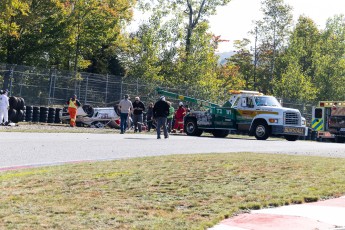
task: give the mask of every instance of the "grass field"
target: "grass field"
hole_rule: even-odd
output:
[[[0,173],[1,194],[0,199],[0,229],[204,229],[214,225],[224,218],[253,209],[316,201],[345,194],[345,159],[280,155],[241,153],[223,154],[181,155],[141,158],[103,162],[75,164],[4,172]]]

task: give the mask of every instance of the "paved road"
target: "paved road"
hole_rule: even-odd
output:
[[[225,152],[242,152],[275,153],[284,153],[298,155],[302,154],[307,155],[318,155],[328,157],[345,157],[345,144],[327,143],[304,141],[289,142],[284,140],[276,139],[264,141],[258,141],[250,138],[244,139],[228,138],[198,137],[191,137],[180,135],[171,135],[169,139],[165,139],[157,140],[155,135],[133,134],[99,134],[79,133],[75,134],[69,133],[20,133],[12,132],[10,133],[0,133],[0,168],[34,165],[42,165],[57,164],[67,162],[91,160],[105,160],[136,157],[162,155],[175,154]]]

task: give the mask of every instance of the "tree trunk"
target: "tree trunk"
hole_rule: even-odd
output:
[[[188,0],[187,0],[187,4],[188,10],[189,21],[187,29],[186,44],[186,45],[185,49],[187,58],[191,51],[191,45],[192,47],[191,40],[193,32],[193,31],[199,22],[201,15],[207,0],[203,0],[198,11],[198,12],[197,16],[193,19],[194,11],[191,2]]]

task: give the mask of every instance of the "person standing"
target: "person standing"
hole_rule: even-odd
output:
[[[170,101],[167,101],[167,103],[168,103],[170,107],[169,108],[169,115],[167,117],[167,126],[169,134],[171,131],[172,133],[172,124],[174,116],[175,110]]]
[[[9,102],[8,95],[7,97],[8,91],[6,90],[0,90],[0,124],[3,125],[8,125],[8,114]]]
[[[147,132],[150,132],[151,128],[153,128],[153,104],[154,103],[150,102],[148,107],[146,115],[147,127]]]
[[[163,127],[163,130],[165,139],[170,137],[169,136],[167,129],[167,117],[169,114],[169,104],[165,101],[165,97],[163,96],[160,97],[160,98],[155,104],[153,108],[153,114],[154,118],[157,122],[157,128],[156,126],[157,134],[157,139],[161,139],[161,127]]]
[[[125,98],[121,100],[119,104],[120,114],[120,124],[121,134],[124,134],[126,130],[127,126],[127,121],[128,117],[133,109],[133,106],[131,101],[129,100],[130,98],[128,94],[127,94],[123,97]]]
[[[181,134],[182,133],[184,128],[184,116],[186,115],[186,111],[184,107],[183,108],[183,103],[181,102],[179,102],[179,107],[176,112],[175,117],[174,129],[173,132],[177,132],[175,131],[179,130]]]
[[[143,111],[145,111],[145,105],[141,102],[139,97],[135,97],[135,101],[133,103],[133,118],[134,128],[134,132],[140,132],[142,131],[143,115]]]
[[[78,97],[74,94],[67,102],[66,100],[66,104],[68,104],[68,111],[70,118],[70,127],[75,127],[76,125],[77,110],[81,105],[81,104],[77,98]]]

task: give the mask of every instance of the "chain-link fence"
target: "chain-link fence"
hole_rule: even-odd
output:
[[[159,98],[154,88],[161,87],[168,91],[205,100],[209,100],[200,95],[201,90],[192,90],[187,86],[181,86],[173,88],[169,87],[164,87],[164,84],[155,82],[146,82],[137,78],[126,77],[111,75],[104,75],[88,73],[75,73],[67,71],[63,71],[52,68],[48,69],[15,65],[0,64],[0,84],[1,88],[7,87],[10,92],[10,95],[24,98],[27,105],[40,106],[62,106],[73,94],[77,95],[81,103],[101,107],[113,106],[122,98],[124,94],[128,94],[132,97],[139,96],[144,103],[153,102]],[[283,106],[299,109],[308,122],[311,120],[311,111],[312,107],[311,103],[297,103],[288,99],[282,99]],[[173,103],[174,107],[178,105],[178,100],[169,98]],[[220,92],[220,98],[227,98],[224,92]],[[198,109],[195,105],[190,105],[191,108]],[[225,103],[217,101],[220,104]]]
[[[312,110],[313,104],[310,102],[301,103],[299,102],[295,102],[294,100],[288,99],[286,99],[282,101],[282,105],[285,107],[298,109],[301,112],[302,116],[306,118],[308,128],[309,127],[311,127],[312,114]]]
[[[1,88],[8,88],[10,96],[21,97],[25,99],[26,104],[37,106],[51,106],[65,104],[63,103],[75,93],[83,104],[90,104],[94,106],[112,106],[126,94],[133,96],[139,95],[145,100],[152,100],[155,96],[155,84],[141,81],[131,78],[123,78],[122,76],[94,74],[90,73],[79,73],[75,74],[72,72],[57,70],[53,68],[47,69],[43,69],[32,67],[13,65],[0,64],[0,84]]]
[[[99,107],[108,106],[113,106],[122,98],[124,94],[129,94],[132,98],[135,96],[140,96],[142,101],[146,103],[157,101],[158,97],[155,89],[159,87],[165,90],[182,95],[194,97],[205,100],[209,100],[201,96],[201,90],[191,90],[189,86],[185,86],[167,87],[163,82],[148,82],[138,78],[117,76],[113,75],[103,75],[83,72],[76,74],[72,72],[58,70],[53,68],[47,69],[17,65],[0,64],[0,87],[9,89],[9,95],[24,98],[27,105],[38,106],[58,106],[62,105],[74,94],[76,94],[81,103]],[[177,106],[178,99],[169,98],[174,105]]]

